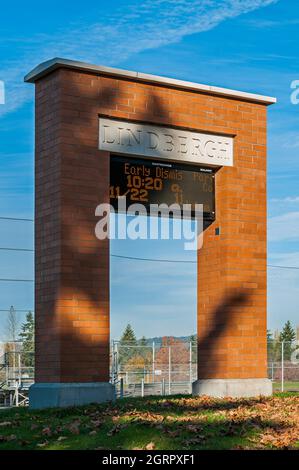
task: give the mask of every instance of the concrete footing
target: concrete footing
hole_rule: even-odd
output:
[[[272,395],[272,382],[268,379],[259,379],[200,379],[192,383],[192,394],[195,396],[205,395],[209,396],[222,398],[223,397],[254,397],[262,395],[264,396],[268,396]]]
[[[93,383],[36,383],[31,386],[29,390],[29,404],[31,409],[38,409],[56,407],[66,407],[75,406],[93,403],[99,403],[107,401],[111,401],[115,399],[115,386],[107,382],[95,382]]]

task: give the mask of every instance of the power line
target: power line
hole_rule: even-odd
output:
[[[19,218],[9,217],[5,217],[1,216],[0,219],[0,220],[4,220],[19,221],[34,222],[34,219],[26,218]]]
[[[132,257],[128,256],[111,254],[111,257],[121,258],[125,259],[134,260],[148,261],[155,262],[162,262],[181,263],[185,263],[196,264],[197,262],[198,261],[183,260],[179,260],[159,259],[150,258]],[[267,267],[282,269],[292,269],[299,270],[299,266],[290,266],[276,265],[272,265],[268,264]]]
[[[173,263],[177,263],[196,264],[198,261],[186,260],[177,260],[165,259],[149,258],[137,257],[121,255],[111,254],[110,256],[115,258],[133,260],[141,261],[156,262]],[[4,247],[0,247],[0,251],[15,251],[30,252],[34,252],[34,249]],[[292,266],[274,265],[268,264],[267,267],[281,269],[286,269],[299,270],[299,266]],[[34,280],[14,279],[0,279],[0,281],[15,282],[13,281],[20,282],[34,282]]]
[[[268,265],[270,264],[266,265],[269,267],[283,269],[290,269],[299,270],[299,266],[289,266],[273,265]]]
[[[27,312],[31,311],[33,314],[34,310],[29,308],[30,309],[14,309],[14,311],[19,312]],[[0,312],[9,312],[10,309],[0,309]]]
[[[0,278],[0,282],[34,282],[34,280],[32,279],[18,279],[4,278]]]
[[[128,256],[111,254],[111,257],[119,258],[123,259],[136,260],[145,261],[156,262],[160,262],[179,263],[189,263],[196,264],[196,261],[184,260],[178,260],[162,259],[146,258],[136,257],[132,257]]]
[[[34,252],[34,250],[32,249],[18,248],[4,247],[0,247],[0,250],[3,251],[15,251],[30,252]]]
[[[197,261],[179,260],[159,259],[147,258],[133,257],[121,255],[116,255],[112,254],[111,256],[117,258],[133,260],[147,261],[152,262],[159,262],[178,263],[182,263],[195,264]],[[0,216],[0,220],[20,221],[27,222],[34,222],[34,219],[29,218],[25,218],[7,217]],[[0,251],[17,251],[30,252],[34,252],[33,249],[2,247],[0,247]],[[288,269],[299,270],[299,266],[292,266],[272,265],[268,264],[267,266],[271,268],[284,269]],[[15,280],[21,282],[34,282],[31,280]]]
[[[179,263],[196,264],[196,261],[184,260],[157,259],[152,258],[130,257],[132,256],[119,255],[111,254],[111,258],[112,257],[123,259],[142,261],[157,262],[175,263]],[[0,251],[6,251],[29,252],[34,252],[34,249],[21,248],[5,247],[0,247]],[[7,217],[0,216],[0,220],[20,221],[27,222],[34,222],[34,219],[29,218],[25,218]],[[299,270],[299,266],[292,266],[274,265],[268,264],[267,267],[279,269],[286,269]],[[0,282],[34,282],[33,280],[15,279],[0,279]]]

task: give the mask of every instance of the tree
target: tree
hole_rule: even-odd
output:
[[[138,347],[139,355],[143,357],[145,362],[145,365],[148,366],[152,361],[152,343],[149,343],[145,336],[142,336],[142,338],[138,340]]]
[[[34,329],[35,331],[34,324],[34,319],[33,315],[31,311],[29,311],[26,316],[26,322],[22,324],[21,328],[21,332],[19,333],[19,337],[22,342],[23,360],[23,364],[27,367],[34,367]]]
[[[130,324],[128,324],[125,329],[121,337],[120,342],[121,343],[129,343],[129,342],[136,345],[137,343],[136,337],[133,329]]]
[[[198,335],[194,334],[190,336],[190,340],[192,349],[192,364],[197,364],[197,336]]]
[[[295,331],[292,326],[289,320],[285,323],[285,324],[281,333],[279,337],[280,341],[292,342],[296,339],[296,335]]]
[[[143,337],[139,340],[139,345],[144,347],[147,346],[148,346],[148,344],[147,340],[145,336],[141,336]]]
[[[7,343],[6,348],[7,358],[7,362],[14,368],[16,364],[16,342],[19,328],[19,324],[16,311],[12,305],[9,310],[6,325],[6,329]]]
[[[278,337],[275,338],[270,330],[267,330],[267,350],[268,360],[269,364],[273,364],[281,359],[281,344]]]
[[[160,369],[162,372],[161,378],[168,380],[169,372],[169,366],[170,364],[171,381],[185,381],[188,377],[189,367],[190,353],[189,348],[189,344],[177,338],[171,337],[162,337],[162,343],[160,348],[156,354],[156,362],[155,360],[156,369]]]
[[[16,311],[12,305],[9,310],[7,319],[6,328],[7,336],[7,340],[12,342],[16,342],[18,334],[19,324]]]
[[[292,345],[296,338],[296,334],[290,322],[291,321],[287,321],[284,326],[282,331],[279,336],[279,340],[280,342],[284,341],[284,359],[286,360],[290,360],[292,352],[297,348]]]
[[[127,363],[129,359],[130,359],[135,355],[136,351],[137,342],[135,334],[133,329],[130,324],[128,324],[125,329],[120,339],[118,349],[119,353],[118,354],[118,361],[119,365],[123,365]]]

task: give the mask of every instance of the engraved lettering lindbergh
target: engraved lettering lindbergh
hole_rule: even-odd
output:
[[[109,151],[113,153],[131,154],[132,155],[165,159],[174,161],[215,165],[216,166],[233,166],[233,138],[224,136],[213,135],[195,131],[188,131],[172,128],[162,127],[104,118],[99,118],[99,149]]]

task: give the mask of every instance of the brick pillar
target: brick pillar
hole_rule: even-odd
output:
[[[35,238],[36,278],[35,301],[36,323],[36,383],[30,388],[30,405],[34,408],[73,405],[112,399],[114,395],[113,387],[109,382],[109,241],[99,241],[95,236],[95,207],[102,202],[109,202],[109,153],[97,151],[98,115],[91,111],[88,119],[84,113],[84,106],[67,94],[75,93],[80,84],[71,84],[65,78],[62,69],[36,82],[36,198],[35,215],[36,233]]]
[[[234,149],[234,167],[221,168],[216,175],[216,222],[205,231],[203,246],[198,252],[198,379],[193,385],[193,393],[216,396],[247,396],[268,395],[272,393],[272,382],[267,379],[266,290],[267,275],[266,254],[266,109],[255,110],[244,104],[244,110],[250,111],[259,124],[259,133],[249,126],[242,126],[235,138]]]

